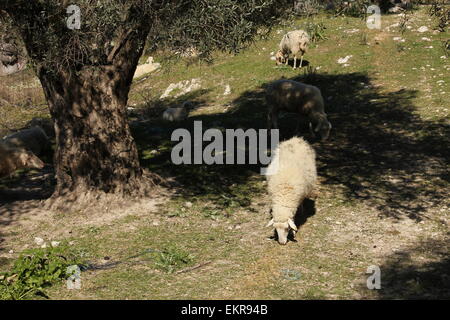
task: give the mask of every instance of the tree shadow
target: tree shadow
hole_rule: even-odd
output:
[[[379,299],[450,299],[450,249],[448,240],[428,240],[392,254],[380,265],[381,277],[381,289],[374,291]],[[360,290],[362,294],[367,293],[367,287],[363,284]]]
[[[424,120],[416,112],[413,100],[418,95],[418,91],[402,89],[394,92],[383,92],[372,84],[368,75],[364,73],[332,74],[309,73],[307,69],[303,74],[292,79],[319,86],[326,101],[325,109],[333,126],[329,140],[323,143],[314,142],[307,132],[303,132],[306,139],[312,143],[317,153],[319,175],[325,184],[344,194],[348,201],[361,201],[377,209],[381,216],[399,219],[406,217],[419,221],[426,217],[425,210],[440,205],[447,199],[449,178],[448,167],[449,149],[442,146],[448,146],[450,141],[449,126],[443,120],[437,121]],[[262,165],[173,165],[170,160],[171,149],[176,143],[170,141],[170,134],[175,127],[185,128],[193,132],[193,120],[202,120],[203,131],[209,128],[232,129],[266,128],[267,107],[264,98],[265,83],[256,89],[245,92],[220,113],[192,116],[185,122],[170,125],[162,134],[137,138],[142,151],[142,162],[144,166],[164,176],[170,177],[180,186],[179,191],[186,196],[207,195],[226,205],[225,198],[237,198],[236,189],[241,191],[240,203],[249,203],[242,198],[252,197],[252,192],[261,193],[261,188],[243,191],[238,186],[246,183],[252,178],[263,180],[262,176],[257,177]],[[298,117],[292,114],[286,114],[279,119],[282,137],[293,136]],[[155,156],[143,154],[154,148]]]
[[[300,63],[300,59],[298,58],[295,65],[294,64],[294,59],[292,58],[288,60],[288,66],[298,68],[308,67],[310,64],[311,63],[307,60],[303,59],[301,66]]]
[[[333,126],[329,140],[324,143],[317,143],[304,131],[305,138],[314,144],[318,159],[318,171],[325,184],[333,185],[342,191],[349,200],[364,201],[376,207],[382,216],[397,218],[407,217],[417,220],[425,218],[424,211],[447,200],[449,178],[448,165],[450,150],[444,147],[450,145],[450,126],[444,121],[431,121],[422,119],[417,113],[412,101],[418,95],[418,91],[401,89],[395,92],[385,93],[372,85],[369,77],[363,73],[353,73],[337,75],[306,73],[292,79],[319,86],[326,101],[325,109]],[[245,93],[235,101],[237,113],[256,114],[255,108],[260,115],[254,117],[262,124],[266,115],[264,105],[264,85],[258,90],[250,91]],[[280,121],[281,135],[288,137],[293,135],[297,120],[296,114],[286,114]]]

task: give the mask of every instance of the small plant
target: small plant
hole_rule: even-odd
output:
[[[336,16],[342,15],[345,16],[357,17],[361,18],[365,18],[367,10],[367,1],[363,0],[347,1],[339,0],[335,2],[334,7],[334,11]]]
[[[67,279],[71,275],[66,274],[67,268],[70,266],[79,264],[78,259],[66,252],[64,246],[59,247],[51,247],[43,249],[33,249],[25,251],[15,262],[10,272],[0,274],[0,300],[19,300],[32,298],[33,296],[40,295],[46,297],[44,289],[50,286],[54,283],[61,280]]]
[[[317,70],[316,68],[311,66],[307,66],[307,67],[303,69],[303,76],[302,74],[303,81],[305,81],[307,83],[313,83],[316,81],[317,77]]]
[[[400,17],[399,25],[399,29],[402,35],[407,31],[407,25],[410,19],[408,12],[409,11],[405,11]]]
[[[167,273],[173,273],[173,272],[191,264],[194,261],[191,255],[185,251],[177,247],[172,245],[160,252],[157,252],[156,261],[156,266],[158,269]]]
[[[325,32],[326,28],[322,22],[316,23],[312,21],[306,23],[305,29],[308,34],[312,43],[317,42],[321,40],[326,40],[327,38],[325,34]]]
[[[397,42],[396,47],[397,52],[402,52],[406,50],[406,47],[402,44],[398,43]]]

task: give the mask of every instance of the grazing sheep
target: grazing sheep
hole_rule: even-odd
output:
[[[298,230],[294,222],[294,217],[299,207],[303,203],[304,199],[314,194],[317,181],[317,176],[315,158],[315,152],[310,145],[301,138],[295,137],[281,143],[276,150],[268,171],[272,175],[267,175],[268,186],[268,190],[271,200],[271,206],[272,218],[267,226],[273,226],[277,232],[278,238],[278,242],[283,245],[287,243],[289,231],[293,230],[294,234]]]
[[[35,155],[32,152],[17,148],[11,148],[0,142],[0,178],[5,177],[11,175],[15,171],[19,169],[28,168],[34,168],[41,169],[44,167],[44,163]]]
[[[50,138],[55,138],[55,133],[54,124],[51,118],[43,118],[35,117],[26,124],[26,125],[23,129],[35,127],[37,126],[42,128],[46,135]]]
[[[288,64],[289,55],[294,55],[294,64],[293,69],[296,69],[297,54],[301,55],[300,68],[302,65],[303,57],[306,52],[309,42],[309,36],[305,31],[301,30],[297,30],[286,33],[283,37],[279,45],[279,50],[276,54],[276,64],[279,65],[283,63]]]
[[[37,126],[31,128],[19,131],[3,138],[2,142],[9,147],[14,148],[22,148],[29,151],[33,152],[35,155],[39,156],[51,149],[51,145],[49,139],[46,134],[41,127]]]
[[[278,129],[278,113],[280,110],[288,112],[298,113],[301,117],[304,116],[308,118],[310,127],[312,134],[319,133],[322,140],[327,139],[332,126],[331,125],[324,110],[324,101],[320,89],[314,86],[295,81],[282,79],[274,82],[269,85],[266,90],[266,101],[269,107],[268,120],[268,129]],[[296,128],[298,132],[299,124]],[[313,124],[314,130],[311,129]]]
[[[181,107],[175,107],[167,108],[163,113],[163,119],[169,121],[182,121],[187,119],[189,113],[189,109],[192,108],[192,103],[186,101],[186,102],[183,103]]]

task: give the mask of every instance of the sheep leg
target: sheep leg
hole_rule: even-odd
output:
[[[295,70],[297,66],[296,67],[297,58],[295,54],[294,58],[294,62],[293,69]]]
[[[300,69],[302,66],[303,60],[303,56],[302,54],[300,64]]]

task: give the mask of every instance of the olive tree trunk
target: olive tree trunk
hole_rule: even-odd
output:
[[[40,79],[48,102],[51,115],[54,121],[56,137],[55,170],[57,181],[55,196],[63,195],[68,192],[80,189],[85,190],[97,190],[107,192],[120,192],[131,193],[140,187],[142,172],[140,167],[137,149],[129,128],[126,110],[127,98],[130,87],[129,83],[122,78],[134,70],[133,66],[126,66],[129,70],[117,70],[117,66],[88,68],[76,75],[68,73],[62,73],[57,76],[41,74]]]

